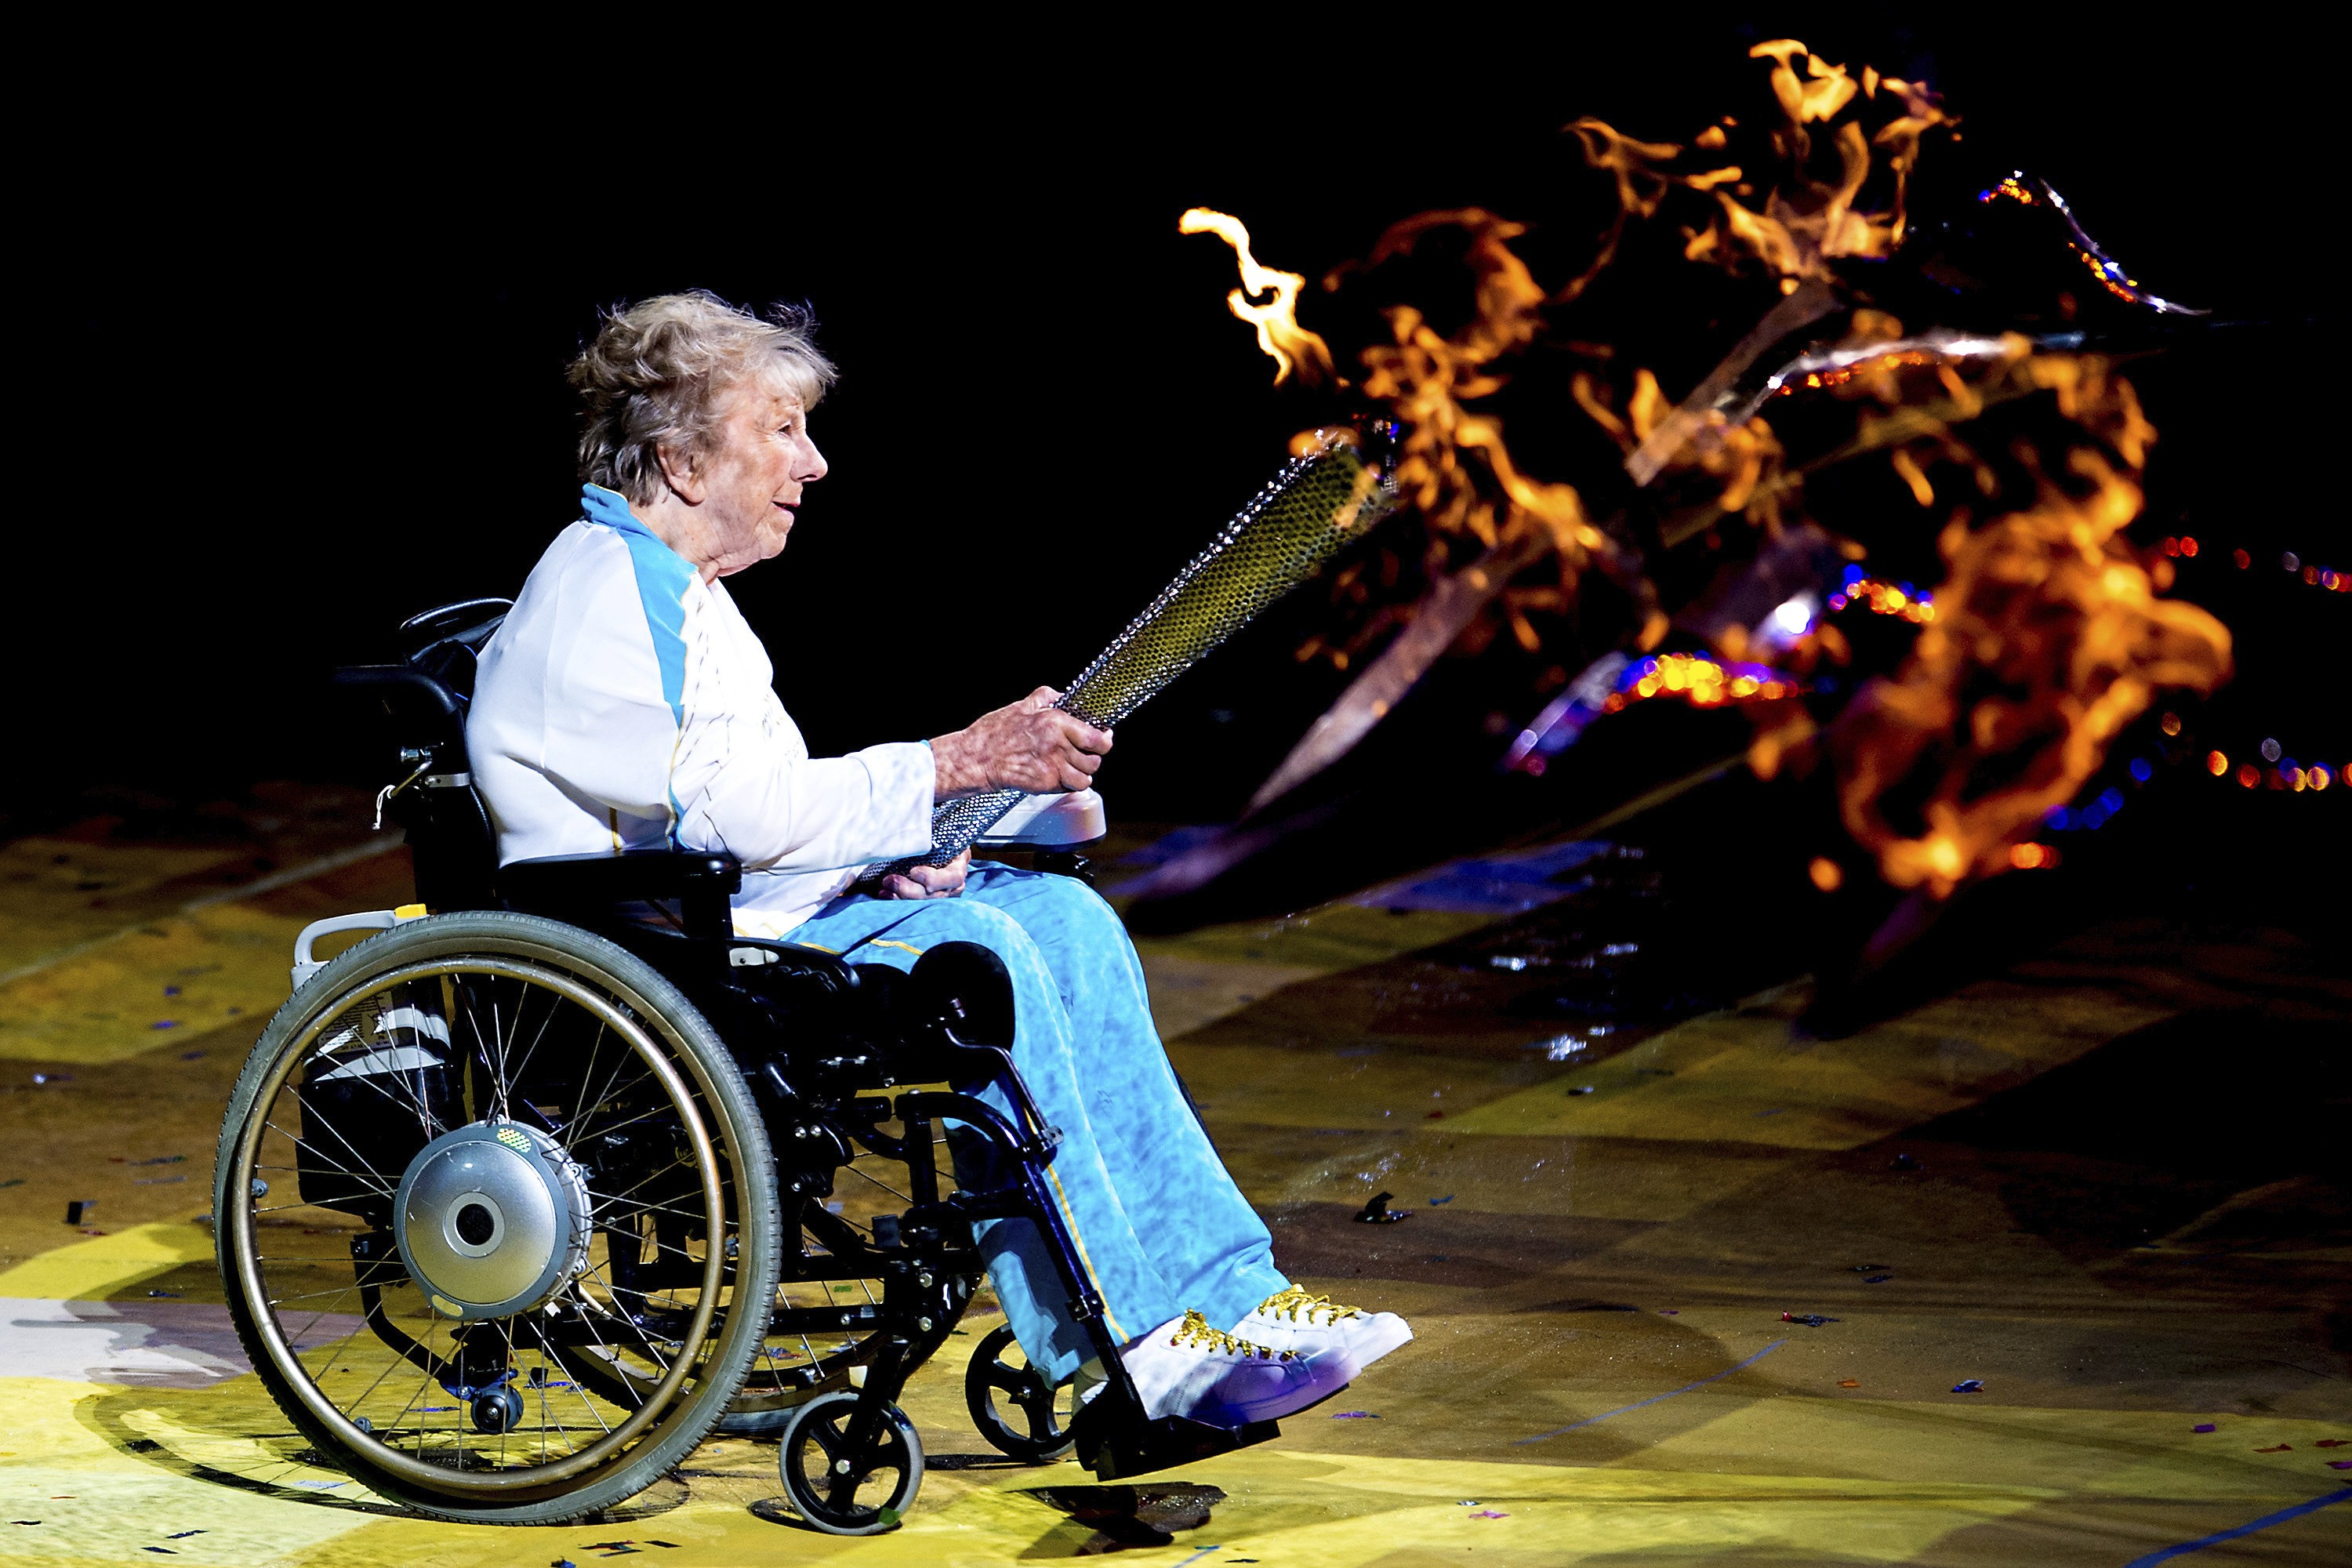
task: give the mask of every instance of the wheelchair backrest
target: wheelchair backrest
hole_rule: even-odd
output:
[[[404,622],[399,629],[404,658],[399,664],[344,668],[336,671],[335,684],[374,706],[383,735],[395,752],[398,770],[385,804],[386,815],[405,827],[414,859],[418,900],[436,911],[499,907],[493,887],[498,866],[495,831],[472,782],[464,733],[479,653],[501,624],[511,601],[478,598],[429,611]]]

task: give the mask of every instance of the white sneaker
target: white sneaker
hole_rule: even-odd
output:
[[[1311,1293],[1294,1284],[1268,1298],[1233,1329],[1233,1335],[1335,1368],[1342,1382],[1353,1380],[1363,1369],[1414,1337],[1406,1322],[1395,1313],[1368,1312]]]
[[[1213,1328],[1198,1311],[1191,1311],[1122,1348],[1122,1361],[1149,1416],[1180,1415],[1222,1426],[1276,1418],[1301,1410],[1337,1392],[1349,1380],[1331,1364],[1244,1341]]]

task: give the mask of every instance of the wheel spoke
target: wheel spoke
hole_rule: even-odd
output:
[[[830,1474],[833,1465],[842,1458],[845,1441],[845,1431],[829,1419],[820,1418],[807,1423],[807,1429],[827,1462],[826,1468]]]
[[[516,1064],[513,1074],[513,1081],[520,1084],[528,1068],[556,1015],[555,1005],[551,1002],[548,1015],[534,1036],[530,1046],[525,1048],[520,1061]]]
[[[331,1164],[339,1173],[349,1175],[369,1185],[381,1195],[388,1198],[394,1196],[396,1182],[388,1184],[381,1174],[371,1170],[363,1173],[344,1165],[311,1144],[312,1151]],[[364,1162],[364,1158],[331,1122],[321,1118],[321,1127],[335,1136],[355,1158]],[[302,1141],[270,1121],[267,1126],[301,1146]]]

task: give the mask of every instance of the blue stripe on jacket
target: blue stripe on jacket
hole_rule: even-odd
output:
[[[682,731],[684,721],[683,700],[685,649],[683,596],[695,579],[694,568],[635,515],[624,496],[593,484],[583,485],[583,504],[587,520],[615,531],[628,548],[660,676],[663,696]],[[668,836],[673,847],[683,847],[677,834],[683,808],[670,791],[671,825]]]

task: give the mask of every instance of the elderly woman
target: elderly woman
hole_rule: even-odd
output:
[[[585,403],[583,514],[548,548],[482,660],[467,734],[476,779],[498,826],[501,860],[666,845],[733,853],[745,868],[736,930],[905,968],[931,943],[974,940],[1003,958],[1016,988],[1015,1064],[1048,1121],[1063,1130],[1050,1180],[1149,1411],[1224,1423],[1278,1416],[1316,1402],[1412,1336],[1400,1318],[1334,1305],[1293,1285],[1274,1266],[1268,1233],[1231,1180],[1184,1098],[1153,1028],[1140,964],[1114,912],[1076,880],[965,860],[889,878],[876,894],[851,891],[865,867],[929,853],[931,808],[961,795],[1009,787],[1044,794],[1087,786],[1113,738],[1056,709],[1045,688],[952,733],[814,759],[773,690],[770,658],[719,581],[782,552],[806,488],[827,474],[807,419],[835,375],[799,311],[762,320],[702,292],[650,299],[611,317],[570,373]],[[1073,1320],[1034,1225],[999,1220],[980,1237],[994,1287],[1029,1360],[1055,1383],[1088,1373],[1089,1341]]]

